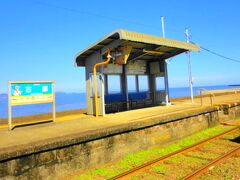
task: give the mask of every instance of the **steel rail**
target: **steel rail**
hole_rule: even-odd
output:
[[[188,146],[184,148],[168,154],[159,158],[153,160],[136,167],[120,174],[108,179],[109,180],[115,180],[124,178],[132,176],[149,168],[155,164],[156,164],[166,159],[175,155],[190,151],[198,147],[211,141],[229,133],[231,133],[240,129],[240,126],[239,126],[235,128],[234,128],[219,134],[204,140],[192,145]]]
[[[197,177],[198,176],[204,173],[205,172],[214,165],[218,164],[223,161],[238,153],[239,151],[240,153],[240,146],[237,147],[221,156],[205,165],[193,172],[181,179],[184,180],[190,180]]]

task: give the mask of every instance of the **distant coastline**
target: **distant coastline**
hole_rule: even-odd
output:
[[[240,88],[240,85],[236,84],[237,85],[227,85],[230,86],[239,86]]]
[[[69,110],[86,108],[86,93],[74,93],[56,92],[56,110],[58,111],[62,111]],[[14,106],[13,109],[13,115],[14,117],[19,116],[24,116],[29,115],[40,114],[44,113],[51,112],[51,104],[47,103],[43,103],[45,104],[36,104],[30,105]],[[170,97],[172,98],[179,97],[190,96],[189,87],[178,87],[176,88],[170,88]],[[0,118],[6,118],[7,116],[7,94],[0,94]],[[199,88],[203,88],[207,90],[232,89],[232,86],[238,86],[236,85],[219,85],[217,86],[208,86],[194,87],[194,95],[198,95],[197,91],[199,91]]]

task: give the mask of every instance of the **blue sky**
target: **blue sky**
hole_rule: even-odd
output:
[[[56,80],[56,90],[66,92],[85,92],[84,84],[85,76],[84,68],[77,68],[73,66],[74,56],[79,52],[113,30],[120,28],[143,33],[161,36],[161,31],[160,16],[165,16],[165,30],[167,38],[185,41],[184,31],[185,27],[189,28],[192,36],[191,40],[202,46],[231,58],[240,59],[240,38],[239,34],[240,30],[240,1],[234,0],[204,0],[200,1],[182,0],[172,0],[164,1],[156,0],[140,1],[135,0],[109,1],[49,0],[0,0],[0,20],[1,24],[0,33],[0,59],[1,63],[0,80],[0,93],[6,93],[7,89],[7,81],[12,80]],[[203,51],[201,52],[192,52],[192,70],[195,81],[193,86],[240,84],[239,72],[240,63],[232,62]],[[188,82],[187,59],[185,54],[172,58],[169,67],[169,83],[171,87],[179,87],[188,86]]]

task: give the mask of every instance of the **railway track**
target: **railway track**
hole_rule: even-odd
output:
[[[129,179],[133,176],[136,176],[141,173],[150,171],[151,167],[161,164],[165,163],[164,165],[172,166],[176,166],[175,162],[178,157],[185,159],[189,157],[197,159],[200,161],[204,160],[204,163],[200,163],[200,165],[197,163],[192,167],[188,165],[184,166],[184,159],[180,168],[190,168],[191,172],[177,177],[169,176],[163,173],[160,173],[161,179],[192,179],[207,171],[211,167],[218,163],[223,161],[228,158],[240,152],[240,145],[237,143],[233,143],[229,140],[234,140],[234,139],[226,137],[230,135],[239,138],[239,134],[240,126],[237,127],[227,131],[192,145],[171,153],[159,158],[153,160],[149,162],[133,168],[130,170],[122,173],[109,179],[110,180]],[[215,158],[209,157],[206,158],[206,154],[211,154]],[[199,158],[197,154],[200,154]],[[146,179],[143,177],[142,175],[142,179]],[[197,164],[199,166],[194,166]]]

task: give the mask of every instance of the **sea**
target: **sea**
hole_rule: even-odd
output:
[[[86,108],[86,94],[84,93],[74,93],[56,92],[55,96],[56,98],[56,111],[60,111],[69,110],[75,109]],[[43,103],[41,104],[35,104],[23,105],[13,106],[12,109],[12,115],[13,117],[30,115],[44,113],[53,111],[52,110],[52,104],[50,103]],[[190,96],[190,91],[189,87],[178,87],[176,88],[170,88],[170,97],[177,97]],[[7,101],[7,94],[0,94],[0,118],[5,118],[8,116]],[[208,86],[194,87],[193,90],[194,91],[194,95],[198,95],[199,88],[203,88],[207,90],[217,90],[222,89],[239,88],[240,86],[239,86],[217,85],[219,86]]]

